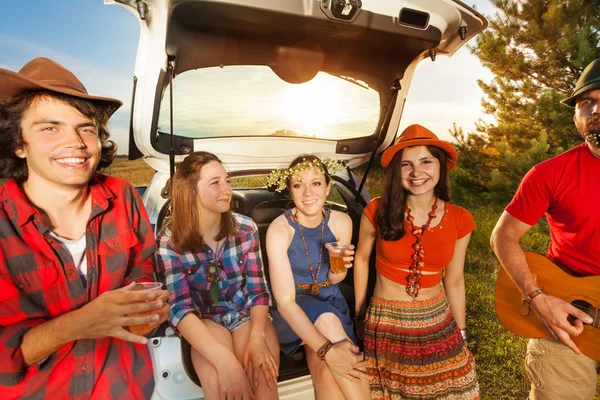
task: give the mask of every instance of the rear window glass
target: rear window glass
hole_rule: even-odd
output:
[[[234,188],[242,188],[246,189],[257,188],[266,188],[267,176],[251,176],[249,177],[231,177],[231,186]],[[330,193],[327,198],[328,203],[335,203],[339,205],[346,206],[343,198],[339,192],[336,184],[333,184]]]
[[[369,136],[374,133],[379,119],[380,103],[378,92],[363,82],[344,77],[340,77],[321,72],[311,81],[300,84],[290,84],[280,79],[268,66],[227,66],[206,68],[184,72],[174,79],[174,134],[194,138],[206,138],[240,136],[294,136],[336,140]],[[159,131],[169,133],[169,86],[161,104],[159,118]]]

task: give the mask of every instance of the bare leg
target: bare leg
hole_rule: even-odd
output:
[[[334,343],[347,339],[349,340],[340,321],[334,313],[324,313],[316,320],[314,325],[320,333]],[[369,382],[367,380],[363,380],[359,383],[355,383],[333,372],[332,373],[333,377],[337,383],[346,400],[355,400],[370,399],[371,397]]]
[[[316,354],[316,353],[306,346],[304,346],[307,359],[307,363],[311,374],[315,391],[315,396],[316,400],[344,400],[344,396],[326,363],[321,360]]]
[[[193,366],[201,382],[204,395],[205,400],[219,400],[221,392],[217,371],[211,363],[193,348],[191,350]],[[203,319],[202,321],[213,337],[220,343],[228,348],[233,352],[233,344],[232,337],[227,329],[211,320]]]
[[[236,356],[243,366],[243,357],[250,337],[251,329],[251,322],[248,322],[232,332],[234,351]],[[265,327],[265,331],[266,343],[278,366],[279,366],[280,349],[275,329],[271,321],[267,319]],[[265,379],[264,374],[260,373],[259,376],[258,386],[255,390],[255,398],[268,400],[273,399],[279,399],[277,386],[269,388]]]

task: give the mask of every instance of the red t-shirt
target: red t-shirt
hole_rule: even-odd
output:
[[[551,259],[556,260],[577,274],[584,276],[591,275],[600,275],[600,259],[597,254],[600,247],[600,207],[598,201],[600,197],[600,160],[595,157],[585,143],[558,156],[534,166],[524,177],[511,203],[506,207],[506,211],[514,217],[527,224],[532,226],[545,214],[550,227],[551,241],[547,255]]]
[[[423,271],[438,273],[434,275],[423,275],[421,281],[422,287],[432,287],[440,283],[441,277],[440,273],[452,259],[456,241],[474,230],[475,223],[471,214],[465,209],[446,202],[444,216],[439,224],[423,233],[422,244],[425,253]],[[410,232],[408,223],[404,221],[408,231],[401,239],[394,241],[385,241],[378,236],[376,240],[376,268],[381,275],[395,282],[405,285],[407,273],[401,269],[409,269],[414,251],[412,247],[416,239]],[[365,215],[378,231],[377,214],[380,198],[376,197],[368,204],[364,211]]]

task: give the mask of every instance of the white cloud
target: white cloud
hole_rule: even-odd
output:
[[[493,74],[481,64],[478,58],[472,54],[467,46],[463,46],[460,50],[451,57],[438,56],[434,62],[429,59],[422,60],[416,69],[407,98],[400,127],[400,132],[406,127],[412,124],[417,123],[427,127],[445,140],[450,140],[449,130],[454,122],[468,132],[475,130],[475,122],[480,118],[492,123],[492,118],[484,113],[481,104],[484,94],[477,84],[478,79],[487,82],[492,80]],[[474,41],[470,41],[469,45],[474,45]]]

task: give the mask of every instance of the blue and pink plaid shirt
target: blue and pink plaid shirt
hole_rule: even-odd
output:
[[[218,254],[215,259],[212,248],[204,244],[202,251],[195,253],[180,253],[176,251],[170,239],[170,231],[167,230],[157,236],[157,272],[170,294],[171,309],[169,319],[171,324],[175,329],[184,316],[191,312],[202,318],[214,319],[231,312],[249,314],[250,308],[260,305],[271,306],[272,300],[266,281],[262,263],[258,230],[253,220],[240,214],[233,213],[237,235],[227,237],[224,243],[218,250]],[[211,259],[220,260],[217,302],[212,301],[210,294],[211,284],[208,278],[207,270]]]

